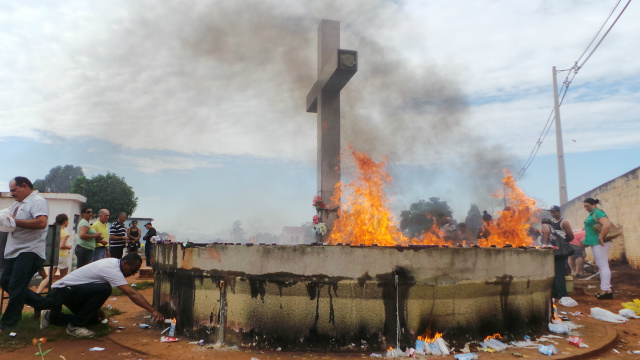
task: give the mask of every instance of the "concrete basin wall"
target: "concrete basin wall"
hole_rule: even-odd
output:
[[[553,256],[550,250],[532,249],[314,246],[267,246],[219,245],[185,249],[176,244],[161,244],[156,247],[154,267],[156,283],[153,302],[166,316],[177,317],[179,330],[189,335],[244,344],[260,342],[293,346],[360,343],[361,339],[372,345],[396,344],[396,335],[403,344],[409,345],[428,328],[432,331],[484,336],[498,332],[516,333],[546,325],[549,316],[551,284],[553,280]]]

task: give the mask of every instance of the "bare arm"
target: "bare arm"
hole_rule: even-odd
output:
[[[94,239],[99,240],[101,237],[101,233],[97,232],[93,234],[89,234],[89,227],[87,226],[81,226],[79,232],[79,237],[84,240],[89,240]]]
[[[604,238],[608,233],[610,229],[611,224],[610,220],[606,217],[602,217],[598,219],[599,223],[602,225],[602,229],[599,235],[599,241],[600,245],[604,245]]]
[[[574,235],[571,227],[568,221],[564,220],[561,225],[566,234],[566,241],[569,242],[573,241],[574,237]]]
[[[60,249],[72,249],[72,247],[71,246],[67,244],[67,241],[70,236],[68,235],[67,235],[62,238],[61,237],[60,244]]]
[[[152,318],[157,322],[164,322],[164,316],[157,311],[140,293],[135,290],[128,284],[119,286],[117,287],[132,300],[135,304],[144,309],[151,312]]]
[[[30,229],[45,229],[47,226],[48,221],[48,217],[44,215],[39,215],[41,216],[37,216],[35,219],[29,220],[25,220],[15,219],[16,226],[19,227]]]
[[[550,229],[549,225],[545,224],[543,224],[541,228],[543,236],[542,245],[548,245],[549,240],[550,236]]]

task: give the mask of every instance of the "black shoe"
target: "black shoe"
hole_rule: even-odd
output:
[[[613,299],[613,293],[611,292],[607,292],[605,293],[596,293],[595,296],[596,298],[601,300],[604,299]]]

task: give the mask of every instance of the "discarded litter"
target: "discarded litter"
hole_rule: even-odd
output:
[[[174,337],[162,336],[161,338],[161,342],[177,342],[178,340],[178,338]]]
[[[370,357],[375,358],[382,358],[382,354],[374,353],[373,352],[370,356]],[[251,359],[254,360],[254,358]]]
[[[485,339],[483,343],[487,346],[497,351],[502,351],[506,349],[507,345],[496,339],[492,337],[490,338]]]
[[[88,350],[90,351],[101,351],[105,350],[105,348],[99,347],[93,347]]]
[[[108,300],[112,301],[117,300],[117,299],[118,298],[114,297]]]
[[[582,342],[583,339],[579,337],[575,336],[572,336],[567,339],[569,343],[575,346],[583,348],[587,348],[590,347]]]
[[[101,321],[103,324],[107,324],[109,320],[108,319],[104,319]]]
[[[628,309],[632,310],[638,315],[640,315],[640,299],[634,299],[633,302],[622,303],[621,305],[625,308]]]
[[[516,353],[518,352],[512,354],[512,355],[519,358],[521,358],[524,356],[520,353]]]
[[[387,351],[386,356],[387,358],[406,357],[406,355],[401,349],[397,349],[391,348]]]
[[[578,304],[575,300],[570,297],[563,297],[559,300],[559,304],[566,307],[573,307],[578,305]]]
[[[613,352],[617,354],[621,354],[620,353],[618,350],[614,349],[613,348]]]
[[[558,324],[554,323],[549,323],[548,325],[549,331],[559,334],[568,334],[569,332],[569,328],[565,325],[561,323]]]
[[[624,309],[619,310],[618,314],[626,318],[640,318],[640,316],[637,315],[635,311],[631,309],[626,308]]]
[[[149,329],[150,327],[150,325],[146,324],[139,324],[138,326],[142,329]]]
[[[121,326],[116,328],[118,329],[116,330],[125,330],[125,327]]]
[[[540,345],[538,349],[539,351],[539,353],[544,354],[550,356],[554,355],[558,353],[558,350],[552,345]]]
[[[205,345],[205,343],[203,339],[202,339],[198,341],[189,342],[189,344],[191,344],[203,346]]]
[[[466,353],[464,354],[460,354],[454,355],[454,358],[458,360],[471,360],[478,359],[478,355],[474,353]]]
[[[596,307],[591,309],[591,317],[592,317],[599,320],[616,323],[623,323],[627,321],[625,317],[615,314],[607,310],[600,308]]]
[[[18,336],[17,335],[17,333],[15,332],[10,332],[9,336],[12,337]]]

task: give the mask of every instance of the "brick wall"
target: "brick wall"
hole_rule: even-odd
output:
[[[590,197],[595,199],[599,199],[601,203],[599,207],[606,212],[611,221],[623,228],[623,235],[615,239],[610,254],[610,259],[615,260],[625,258],[633,268],[640,269],[640,167],[631,171],[577,197],[562,205],[563,215],[570,223],[573,229],[579,229],[584,228],[584,222],[588,214],[583,207],[583,200]],[[591,258],[590,250],[587,250],[588,258]]]

